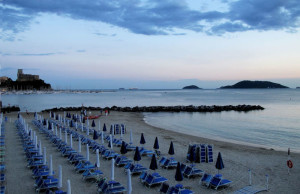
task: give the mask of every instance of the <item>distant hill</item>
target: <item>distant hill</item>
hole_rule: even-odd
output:
[[[198,87],[199,86],[193,85],[188,85],[190,86],[186,86],[181,89],[202,89]]]
[[[296,87],[296,89],[300,89],[300,87]]]
[[[10,78],[9,77],[6,81],[2,81],[0,85],[0,88],[5,88],[9,90],[51,90],[51,85],[49,84],[44,82],[44,80],[38,79],[40,80],[26,81],[14,81]]]
[[[286,86],[284,86],[280,84],[271,82],[269,81],[254,81],[244,80],[246,81],[241,81],[233,85],[229,86],[222,86],[221,89],[249,89],[262,88],[260,89],[267,88],[289,88]]]

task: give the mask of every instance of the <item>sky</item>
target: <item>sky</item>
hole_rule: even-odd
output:
[[[16,79],[17,75],[17,69],[24,69],[24,73],[31,74],[37,74],[55,89],[104,89],[127,88],[154,89],[176,89],[193,84],[203,88],[214,88],[235,83],[242,80],[259,80],[274,81],[290,87],[300,86],[300,4],[298,0],[165,0],[88,0],[0,0],[0,52],[1,76],[7,76]]]

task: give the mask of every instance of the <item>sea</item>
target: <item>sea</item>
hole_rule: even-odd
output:
[[[2,101],[4,106],[13,105],[18,105],[23,112],[27,111],[36,112],[46,109],[58,107],[77,107],[82,105],[86,106],[101,107],[122,106],[120,107],[149,106],[159,106],[192,105],[196,106],[205,105],[260,105],[265,108],[264,110],[244,112],[228,111],[224,112],[202,113],[192,113],[188,112],[170,113],[163,112],[155,113],[144,113],[144,119],[146,123],[158,127],[191,135],[229,142],[285,151],[289,148],[293,151],[300,153],[300,89],[216,89],[208,90],[204,89],[202,90],[103,90],[99,91],[95,90],[85,91],[63,91],[47,93],[35,93],[31,94],[17,93],[6,94],[2,95]]]

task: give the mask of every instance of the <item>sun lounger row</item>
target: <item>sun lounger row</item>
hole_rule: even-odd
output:
[[[32,168],[32,176],[35,180],[35,184],[34,185],[37,192],[45,191],[50,192],[54,191],[54,192],[58,191],[61,193],[66,193],[64,192],[59,190],[58,187],[58,179],[57,179],[52,175],[50,175],[55,173],[51,173],[50,170],[43,160],[43,158],[39,156],[39,153],[34,143],[31,139],[29,135],[25,130],[24,126],[20,120],[16,120],[16,126],[18,130],[18,134],[20,135],[21,139],[23,142],[24,151],[27,159],[28,165],[27,165],[31,170]]]
[[[121,193],[125,193],[126,191],[125,187],[120,183],[116,181],[112,180],[114,181],[107,181],[104,177],[102,180],[101,179],[97,185],[98,189],[97,188],[98,193],[105,193],[114,194],[119,193],[117,194]]]
[[[0,127],[1,132],[0,139],[0,194],[4,194],[6,190],[5,183],[5,150],[5,121],[3,121],[3,116],[1,113],[0,120],[1,129]]]

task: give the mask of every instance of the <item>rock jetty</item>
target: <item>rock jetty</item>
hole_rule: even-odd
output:
[[[62,111],[80,111],[83,109],[89,110],[93,111],[93,110],[97,111],[102,110],[107,110],[125,112],[212,112],[231,111],[235,111],[246,112],[256,110],[264,110],[263,106],[257,105],[235,105],[237,106],[232,105],[218,106],[217,105],[207,106],[206,105],[198,106],[188,105],[190,106],[145,106],[125,107],[121,107],[115,106],[102,108],[100,107],[66,107],[47,109],[42,112],[46,112],[53,111],[51,112]]]

